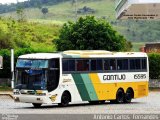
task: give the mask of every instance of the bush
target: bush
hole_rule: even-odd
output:
[[[160,79],[160,54],[154,53],[150,54],[148,54],[149,58],[149,64],[150,68],[149,66],[150,71],[149,69],[150,73],[150,79]]]

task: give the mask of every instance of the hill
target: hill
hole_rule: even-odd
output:
[[[56,4],[50,4],[52,5],[47,4],[43,4],[42,7],[44,8],[48,8],[48,13],[46,14],[42,14],[41,10],[42,9],[37,7],[33,8],[29,8],[23,9],[23,14],[25,19],[32,22],[48,23],[55,24],[59,24],[61,25],[67,21],[75,21],[77,18],[81,16],[92,15],[96,16],[98,18],[102,18],[111,23],[117,31],[118,31],[123,35],[130,41],[135,42],[139,42],[143,43],[144,42],[148,42],[159,41],[160,32],[160,21],[156,21],[128,20],[123,21],[121,20],[117,20],[116,21],[114,7],[115,9],[115,2],[112,0],[79,0],[78,4],[72,3],[72,0],[66,1],[67,0],[62,0],[60,3]],[[5,14],[0,14],[0,16],[5,17],[10,17],[15,19],[19,19],[19,15],[18,15],[15,10],[14,12],[4,13]],[[85,13],[76,14],[75,10],[84,9],[84,7],[86,7],[94,10],[96,12],[92,13],[84,12]]]
[[[9,49],[13,48],[17,50],[23,48],[31,48],[35,50],[40,52],[41,51],[50,52],[55,50],[54,46],[53,48],[52,40],[56,39],[59,33],[60,26],[52,24],[42,24],[31,22],[18,22],[14,20],[10,19],[0,19],[0,49]]]

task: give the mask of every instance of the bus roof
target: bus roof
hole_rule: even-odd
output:
[[[95,58],[100,57],[98,58],[111,57],[147,57],[147,54],[142,52],[113,52],[102,50],[70,50],[68,51],[64,51],[62,54],[64,58]]]
[[[147,57],[147,54],[142,52],[113,52],[102,50],[71,50],[67,51],[54,53],[42,53],[28,54],[19,56],[20,59],[45,59],[60,58],[98,58],[113,57]]]

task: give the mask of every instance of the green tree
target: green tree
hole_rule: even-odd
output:
[[[84,18],[81,17],[76,23],[69,22],[63,25],[62,29],[60,30],[60,34],[58,39],[54,40],[53,42],[56,46],[58,51],[71,50],[71,49],[76,50],[100,50],[119,51],[123,51],[130,50],[129,46],[128,45],[132,46],[130,42],[129,44],[126,39],[121,35],[118,34],[112,27],[109,23],[103,20],[97,20],[92,16],[88,16]]]
[[[149,67],[150,75],[150,79],[160,79],[160,64],[159,66],[160,62],[160,54],[154,53],[150,54],[149,55]]]
[[[41,12],[45,15],[46,14],[48,13],[48,8],[42,8]]]

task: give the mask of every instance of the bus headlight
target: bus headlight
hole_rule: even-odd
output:
[[[45,92],[41,90],[37,90],[36,93],[36,95],[42,96],[46,96],[46,92]]]

